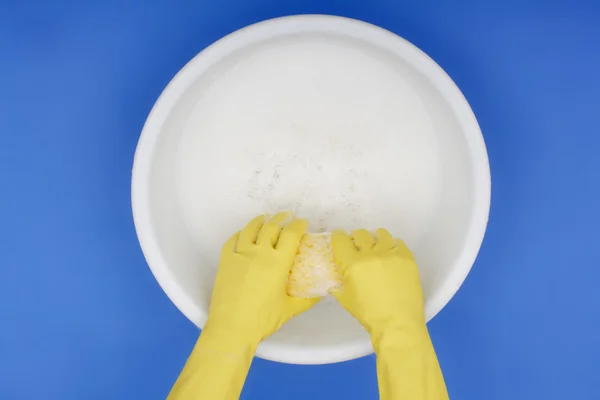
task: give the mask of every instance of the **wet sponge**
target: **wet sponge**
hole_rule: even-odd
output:
[[[329,233],[320,233],[318,234],[308,234],[304,235],[296,256],[289,276],[287,290],[288,294],[294,296],[304,298],[312,298],[326,296],[331,289],[340,288],[342,281],[341,276],[334,262]]]

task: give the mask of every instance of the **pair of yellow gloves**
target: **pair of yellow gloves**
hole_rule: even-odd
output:
[[[288,275],[301,240],[307,229],[307,221],[296,218],[286,223],[288,213],[281,213],[267,219],[263,216],[255,218],[240,232],[231,237],[224,246],[213,292],[207,323],[181,374],[168,396],[168,400],[238,400],[258,343],[274,333],[288,320],[312,307],[319,299],[302,299],[289,296],[286,292]],[[448,398],[442,374],[426,327],[423,296],[417,266],[412,253],[402,241],[393,238],[388,231],[379,228],[374,236],[366,230],[358,230],[349,235],[344,231],[333,232],[331,241],[335,260],[343,276],[343,289],[332,293],[338,300],[369,332],[377,358],[377,370],[381,400],[440,400]]]

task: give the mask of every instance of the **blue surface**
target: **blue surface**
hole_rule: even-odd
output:
[[[422,2],[317,0],[309,1],[256,0],[252,1],[136,2],[109,0],[95,6],[78,2],[0,3],[0,375],[0,400],[36,399],[164,399],[194,343],[198,332],[165,297],[146,265],[136,239],[130,209],[130,172],[135,146],[146,115],[170,78],[196,53],[223,35],[261,19],[297,13],[328,13],[358,18],[384,27],[413,42],[440,63],[461,88],[479,119],[488,148],[493,181],[491,218],[486,238],[475,266],[459,293],[429,326],[452,398],[472,400],[541,399],[600,399],[600,343],[600,155],[600,3],[545,2],[542,8],[497,1]],[[370,357],[336,365],[305,367],[255,360],[241,399],[376,399],[377,393],[374,358]]]

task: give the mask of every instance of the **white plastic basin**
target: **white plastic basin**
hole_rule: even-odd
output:
[[[481,132],[469,105],[455,84],[435,62],[407,41],[383,29],[359,21],[331,16],[294,16],[261,22],[226,36],[196,56],[175,77],[160,96],[146,122],[136,151],[132,184],[132,203],[137,234],[150,268],[169,298],[198,328],[205,324],[221,244],[256,214],[291,209],[310,220],[314,231],[322,230],[385,227],[412,247],[419,264],[426,302],[426,319],[434,317],[460,288],[476,257],[486,229],[490,199],[490,175],[487,155]],[[270,360],[306,364],[338,362],[372,353],[371,343],[363,328],[330,297],[307,313],[295,319],[261,344],[256,355]]]

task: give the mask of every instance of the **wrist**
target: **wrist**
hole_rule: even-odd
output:
[[[202,332],[181,374],[167,399],[179,400],[196,398],[201,399],[238,399],[240,395],[246,377],[252,363],[256,347],[254,343],[237,334],[233,334],[227,331],[216,330],[211,327],[207,327]]]
[[[377,353],[382,348],[395,348],[399,350],[405,350],[410,348],[417,347],[429,341],[429,335],[424,319],[422,322],[412,323],[391,323],[379,326],[378,329],[372,329],[370,332],[371,341],[374,349]]]
[[[210,348],[217,352],[233,356],[246,358],[250,355],[253,356],[258,346],[259,340],[251,336],[238,331],[216,328],[214,326],[207,324],[200,334],[199,343],[206,348]]]

